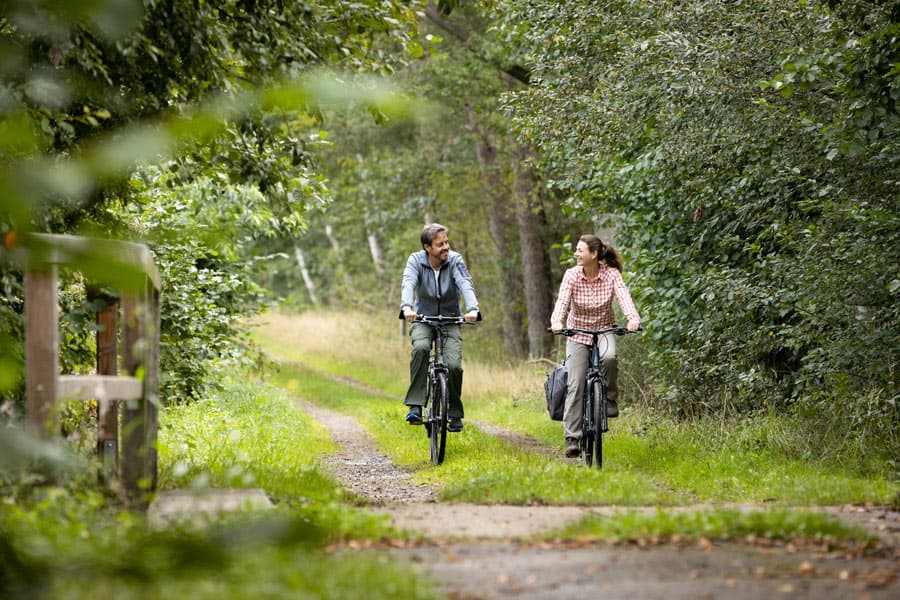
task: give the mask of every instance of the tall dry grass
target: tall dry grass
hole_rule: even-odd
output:
[[[269,312],[256,318],[251,325],[257,334],[266,338],[266,345],[280,359],[308,362],[314,358],[319,365],[327,362],[360,364],[405,378],[408,372],[410,344],[400,320],[359,312],[348,311],[316,310],[295,314]],[[522,363],[510,366],[499,366],[480,363],[466,357],[466,348],[473,340],[466,340],[463,345],[464,393],[468,398],[501,394],[519,396],[542,389],[546,365],[541,363]]]

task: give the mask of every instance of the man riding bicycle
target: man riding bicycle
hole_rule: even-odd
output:
[[[447,227],[433,223],[424,227],[420,237],[423,250],[410,254],[403,275],[401,289],[401,317],[411,323],[410,334],[412,346],[410,368],[410,384],[404,402],[410,408],[405,420],[412,425],[422,424],[422,407],[425,401],[428,364],[434,333],[431,327],[413,322],[418,314],[432,316],[460,316],[460,294],[466,306],[465,320],[470,323],[477,321],[479,316],[478,303],[472,279],[460,254],[450,250]],[[462,345],[460,325],[446,325],[444,329],[445,342],[444,359],[449,371],[448,386],[449,390],[448,431],[455,432],[462,431],[464,413],[461,398],[462,376],[461,351]]]

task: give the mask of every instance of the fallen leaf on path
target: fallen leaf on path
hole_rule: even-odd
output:
[[[799,575],[804,576],[808,576],[812,575],[814,571],[814,567],[810,561],[803,561],[798,568]]]

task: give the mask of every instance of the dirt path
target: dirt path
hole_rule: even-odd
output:
[[[409,473],[398,467],[379,451],[364,428],[352,418],[299,400],[300,406],[329,430],[340,451],[326,457],[326,468],[349,489],[370,503],[373,511],[387,515],[398,528],[419,531],[427,541],[399,548],[392,545],[367,551],[390,553],[396,560],[408,563],[410,570],[434,579],[451,598],[466,599],[486,598],[559,599],[578,598],[587,593],[603,592],[604,598],[760,598],[895,598],[900,592],[897,549],[900,538],[900,513],[864,508],[829,509],[839,517],[870,529],[885,541],[881,552],[863,557],[783,546],[700,542],[656,544],[651,542],[627,545],[542,543],[529,542],[530,536],[562,526],[591,512],[615,518],[616,507],[528,506],[453,504],[437,502],[437,488],[414,483]],[[469,421],[471,425],[535,452],[559,455],[559,450],[513,432]],[[677,510],[693,510],[706,507],[694,506]],[[657,507],[644,507],[637,510],[655,511]]]

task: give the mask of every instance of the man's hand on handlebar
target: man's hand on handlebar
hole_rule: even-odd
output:
[[[415,311],[412,307],[406,306],[403,309],[403,314],[404,318],[407,322],[411,323],[416,320],[417,315]]]
[[[469,312],[464,315],[464,318],[467,323],[474,323],[478,321],[480,315],[479,311],[475,310]]]

